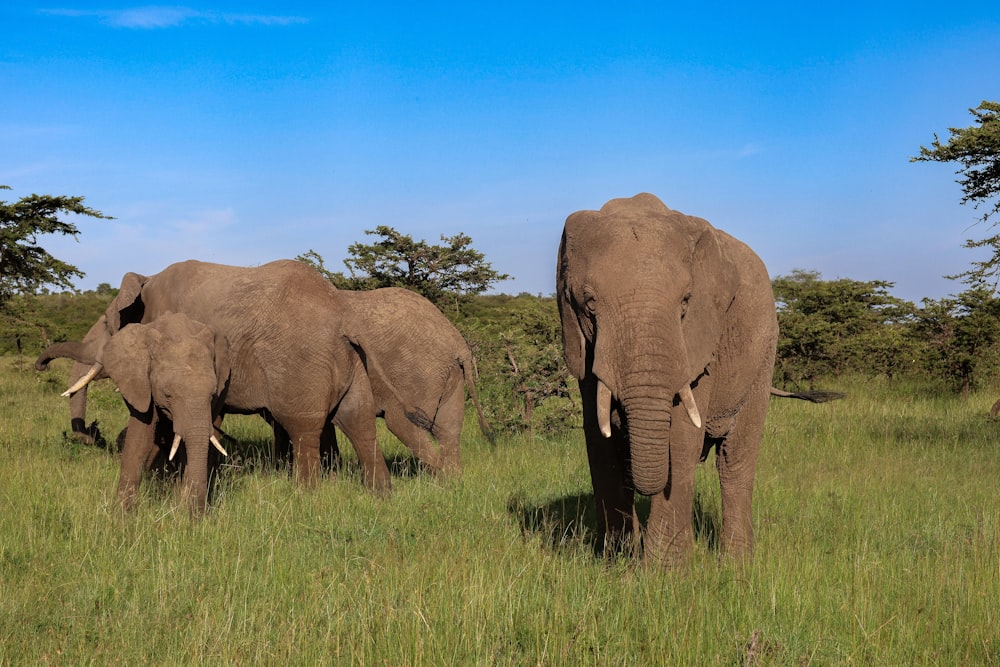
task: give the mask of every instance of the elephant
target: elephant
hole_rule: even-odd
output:
[[[478,416],[480,431],[490,440],[493,434],[486,421],[477,394],[474,373],[474,359],[467,343],[455,326],[425,297],[405,288],[389,287],[366,291],[340,291],[359,339],[365,341],[368,353],[378,360],[379,373],[369,372],[377,416],[383,417],[390,431],[413,451],[418,460],[432,470],[454,475],[461,471],[460,440],[465,409],[465,389],[466,385]],[[416,408],[429,422],[420,427],[407,417],[406,410]],[[404,396],[409,403],[406,407],[397,400],[397,396]],[[434,448],[430,435],[438,440],[441,449]]]
[[[391,493],[391,478],[375,437],[374,406],[366,365],[373,365],[361,343],[345,329],[345,309],[338,291],[322,275],[304,263],[293,260],[279,260],[255,267],[245,268],[190,260],[170,265],[152,277],[130,272],[123,277],[118,295],[105,311],[105,334],[90,343],[97,351],[134,323],[151,323],[168,312],[183,313],[228,339],[231,376],[223,408],[226,413],[261,414],[281,424],[289,436],[295,455],[295,480],[307,486],[314,486],[319,474],[320,442],[330,418],[347,434],[361,462],[365,487],[382,496]],[[403,409],[418,425],[427,423],[421,413]],[[118,495],[123,507],[130,507],[134,499],[126,492]],[[90,374],[70,389],[79,391],[90,379]],[[132,438],[130,428],[126,443]]]
[[[597,513],[598,548],[605,554],[641,548],[645,562],[666,568],[687,562],[693,551],[693,511],[695,468],[714,447],[722,496],[721,550],[742,563],[752,558],[753,536],[751,509],[755,470],[769,400],[778,328],[771,283],[763,262],[748,246],[699,218],[671,210],[652,194],[642,193],[630,198],[609,200],[599,211],[578,211],[567,217],[558,251],[557,294],[565,362],[579,384],[583,402],[583,425]],[[643,533],[635,508],[635,492],[651,497],[649,516]]]
[[[228,342],[225,337],[180,313],[168,313],[147,324],[130,325],[108,339],[99,349],[87,342],[55,344],[46,349],[35,366],[42,371],[52,358],[67,357],[96,368],[116,383],[130,414],[122,453],[118,492],[120,498],[133,499],[137,494],[143,470],[148,469],[159,452],[156,433],[170,431],[173,435],[169,458],[173,459],[181,443],[185,444],[186,462],[183,477],[183,495],[192,514],[196,516],[204,512],[207,504],[209,443],[226,456],[226,452],[214,434],[214,421],[220,414],[231,373]]]
[[[390,431],[412,450],[419,461],[433,471],[454,475],[461,472],[460,439],[464,418],[465,386],[467,386],[478,416],[480,431],[492,441],[492,431],[485,419],[476,388],[472,353],[461,334],[433,303],[417,293],[401,288],[382,288],[368,291],[338,291],[347,312],[346,319],[373,356],[377,358],[384,375],[369,373],[376,416],[384,419]],[[274,429],[276,458],[283,460],[289,458],[291,445],[287,431],[269,415],[265,416]],[[82,423],[86,407],[85,388],[73,395],[71,402],[71,424]],[[417,426],[405,413],[408,407],[396,399],[398,395],[404,396],[411,406],[417,406],[427,417],[430,429]],[[323,434],[324,457],[336,458],[336,436],[328,421]],[[83,376],[89,366],[76,364],[71,382]],[[93,327],[104,327],[104,316]],[[431,435],[439,442],[439,449],[434,446]],[[77,400],[83,393],[84,401]]]

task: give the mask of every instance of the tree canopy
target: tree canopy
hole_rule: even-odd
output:
[[[74,223],[60,219],[60,214],[72,214],[107,219],[111,217],[83,205],[84,197],[40,195],[32,194],[14,202],[0,201],[0,310],[4,307],[14,294],[33,292],[43,285],[51,285],[69,289],[73,288],[72,279],[83,277],[84,273],[75,266],[56,258],[38,244],[38,237],[47,234],[62,234],[77,237],[80,231]],[[0,185],[0,189],[10,190],[10,186]]]
[[[778,381],[805,382],[811,386],[816,378],[854,371],[892,376],[902,370],[898,366],[903,357],[902,348],[908,345],[903,326],[913,314],[913,304],[889,295],[888,289],[894,284],[886,281],[860,281],[848,279],[824,280],[816,271],[794,270],[790,276],[778,276],[772,282],[777,308],[780,333],[778,344]]]
[[[930,148],[921,146],[919,154],[910,161],[956,162],[961,166],[956,172],[961,177],[955,181],[961,185],[963,191],[962,204],[971,203],[974,208],[986,207],[979,222],[988,222],[1000,213],[1000,103],[993,101],[983,101],[978,107],[969,110],[975,119],[975,124],[966,128],[949,128],[950,138],[942,144],[936,133]],[[1000,233],[984,239],[966,241],[965,248],[992,248],[992,256],[987,260],[974,262],[970,270],[952,277],[959,278],[972,285],[992,281],[995,290],[1000,277]]]
[[[938,300],[924,299],[922,307],[917,311],[912,334],[923,342],[922,353],[925,368],[930,374],[943,380],[967,395],[987,373],[996,367],[996,354],[991,354],[1000,339],[1000,300],[994,297],[992,291],[980,286],[949,298]]]
[[[483,254],[472,247],[472,239],[467,235],[441,236],[444,245],[432,245],[423,240],[417,241],[391,227],[382,225],[373,230],[366,230],[365,234],[380,237],[374,244],[354,243],[348,247],[349,257],[344,260],[351,277],[325,270],[321,257],[312,250],[296,259],[312,264],[339,287],[354,289],[372,289],[384,287],[404,287],[420,293],[440,307],[447,303],[453,303],[463,296],[484,293],[491,285],[510,277],[493,269]]]

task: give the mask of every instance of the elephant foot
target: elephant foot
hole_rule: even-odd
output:
[[[138,485],[134,488],[124,488],[120,487],[118,491],[118,500],[121,510],[126,513],[130,512],[135,506],[138,499]]]
[[[203,517],[208,509],[207,498],[205,491],[197,489],[192,490],[184,487],[181,492],[181,503],[188,507],[190,518],[193,520],[197,520]]]
[[[446,455],[443,459],[443,464],[439,472],[442,476],[450,478],[459,478],[462,474],[462,467],[460,458],[457,456],[450,456]]]
[[[719,556],[720,560],[734,565],[740,567],[747,565],[753,560],[753,543],[744,541],[727,540],[724,536],[720,542],[720,552]]]
[[[688,566],[692,560],[694,548],[692,536],[681,531],[673,539],[664,544],[660,544],[646,536],[643,541],[643,564],[660,569],[675,570]]]
[[[74,431],[72,432],[63,432],[64,437],[68,440],[87,446],[94,446],[96,443],[95,439],[89,434],[85,432],[80,432]]]
[[[370,481],[366,474],[365,484],[366,488],[377,498],[389,498],[392,494],[392,486],[391,481],[387,475],[384,479],[378,478]]]

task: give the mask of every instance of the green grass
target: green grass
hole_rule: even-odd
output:
[[[117,455],[112,450],[81,446],[63,437],[69,421],[64,389],[66,365],[43,374],[0,358],[0,664],[116,664],[643,665],[1000,664],[1000,448],[988,410],[995,396],[982,394],[965,401],[867,382],[835,387],[850,392],[847,400],[825,405],[773,400],[759,467],[755,499],[756,559],[743,570],[719,562],[710,535],[720,519],[718,484],[712,464],[699,468],[699,534],[691,567],[675,572],[652,571],[627,561],[603,562],[592,557],[593,510],[581,433],[554,439],[509,439],[491,447],[480,438],[474,420],[467,419],[462,479],[443,480],[411,471],[405,451],[381,430],[387,457],[397,462],[393,497],[378,501],[363,490],[352,452],[345,446],[345,470],[312,491],[302,490],[265,460],[269,435],[259,419],[228,418],[225,429],[248,446],[223,470],[208,517],[193,523],[178,503],[171,481],[147,480],[138,509],[124,517],[116,507]],[[111,440],[125,420],[125,411],[110,387],[97,385],[89,412]]]

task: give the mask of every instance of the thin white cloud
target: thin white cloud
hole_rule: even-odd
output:
[[[295,16],[244,14],[198,10],[183,6],[145,6],[124,9],[104,10],[48,9],[41,12],[50,15],[80,18],[98,18],[102,23],[114,27],[132,29],[154,29],[178,27],[188,24],[264,25],[269,26],[282,26],[306,23],[306,18]]]
[[[763,148],[758,144],[752,143],[748,143],[739,150],[737,154],[739,158],[744,158],[753,156],[763,152]]]

